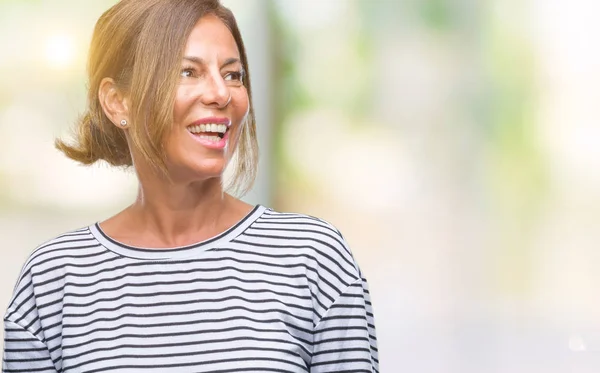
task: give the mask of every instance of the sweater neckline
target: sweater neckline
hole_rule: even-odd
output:
[[[238,236],[244,231],[268,209],[261,205],[256,205],[248,214],[230,228],[220,234],[206,240],[189,245],[179,247],[167,248],[145,248],[128,245],[113,239],[106,234],[101,228],[98,222],[88,227],[91,233],[99,243],[109,250],[126,257],[138,259],[160,260],[192,257],[206,251],[214,248],[221,244],[226,243]]]

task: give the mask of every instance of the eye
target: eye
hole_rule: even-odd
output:
[[[239,83],[243,82],[243,79],[245,75],[243,71],[238,71],[236,72],[229,72],[224,76],[224,80],[226,81],[241,82]]]
[[[194,77],[197,75],[195,69],[191,67],[186,67],[181,70],[180,75],[181,77],[186,78]]]

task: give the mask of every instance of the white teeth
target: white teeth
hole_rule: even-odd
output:
[[[213,132],[224,133],[228,130],[227,125],[221,124],[200,124],[202,125],[190,126],[189,125],[188,130],[192,133]]]

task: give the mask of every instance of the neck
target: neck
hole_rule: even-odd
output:
[[[152,246],[165,246],[170,247],[187,245],[216,235],[229,228],[234,212],[234,198],[223,192],[220,179],[214,178],[192,183],[152,182],[140,179],[140,185],[137,199],[127,210],[128,224],[132,230],[152,241]]]

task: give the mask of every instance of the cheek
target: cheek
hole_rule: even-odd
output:
[[[232,92],[232,109],[231,113],[232,117],[236,124],[236,129],[231,138],[230,141],[231,146],[229,150],[231,154],[237,149],[245,121],[249,113],[249,97],[244,86],[235,92]]]
[[[232,93],[232,100],[235,104],[233,109],[235,116],[240,123],[244,120],[249,112],[250,105],[249,104],[249,98],[245,87],[241,87],[240,89]]]
[[[180,87],[176,92],[174,104],[173,109],[173,118],[176,124],[184,120],[186,114],[189,110],[189,108],[192,102],[191,97],[189,90],[184,87]]]

